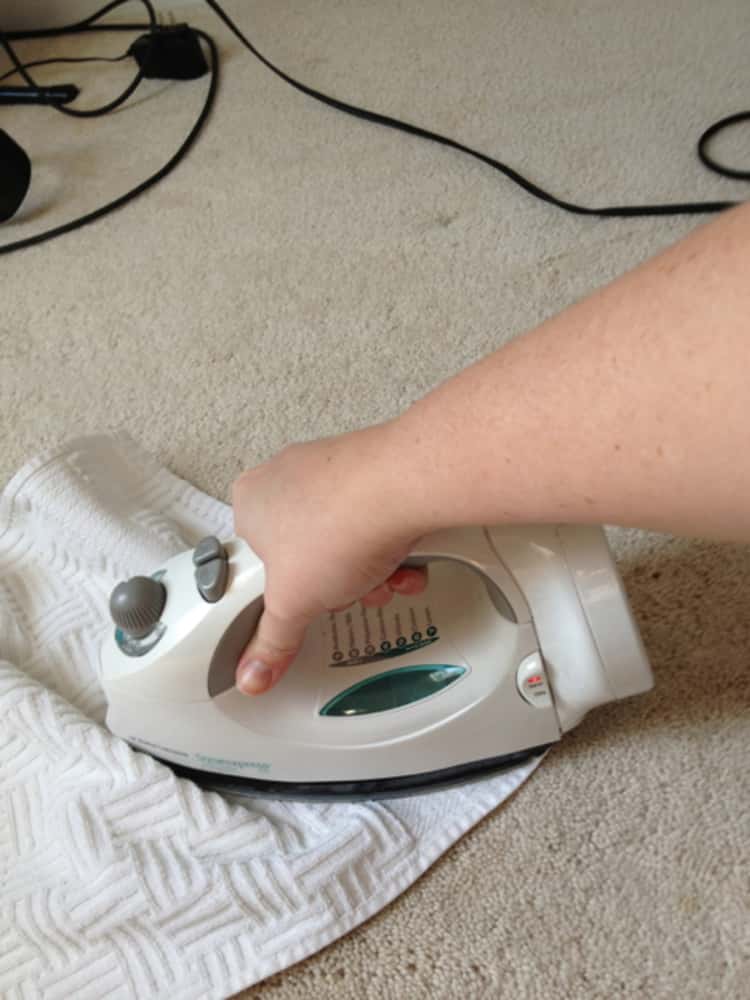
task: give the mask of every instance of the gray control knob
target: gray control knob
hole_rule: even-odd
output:
[[[166,589],[162,583],[150,577],[136,576],[129,580],[118,584],[112,592],[109,604],[111,617],[115,624],[128,635],[134,638],[142,638],[149,634],[155,625],[159,622],[166,600]]]

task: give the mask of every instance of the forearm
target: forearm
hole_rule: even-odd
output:
[[[562,521],[612,523],[719,537],[750,538],[750,206],[744,206],[699,229],[676,246],[456,376],[413,406],[394,426],[399,450],[412,470],[405,476],[416,524],[428,529],[462,523]]]

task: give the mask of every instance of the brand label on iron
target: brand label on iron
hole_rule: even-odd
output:
[[[136,747],[142,747],[154,755],[166,759],[172,759],[177,763],[183,762],[201,769],[209,768],[227,772],[241,773],[248,770],[252,770],[261,773],[269,773],[272,763],[264,761],[230,759],[215,757],[200,753],[189,753],[149,741],[132,735],[127,741]]]
[[[238,760],[228,759],[210,756],[203,754],[197,753],[192,756],[199,764],[210,767],[215,767],[224,770],[230,769],[236,772],[240,772],[249,769],[262,773],[266,773],[270,770],[271,766],[270,762],[247,760]]]

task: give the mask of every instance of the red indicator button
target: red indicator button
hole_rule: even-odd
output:
[[[537,651],[526,656],[519,665],[516,672],[516,683],[519,694],[524,700],[535,709],[547,709],[552,707],[552,700],[540,653]]]

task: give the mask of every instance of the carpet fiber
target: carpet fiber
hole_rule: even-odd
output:
[[[202,3],[167,7],[213,33],[224,55],[219,103],[205,133],[182,166],[152,192],[96,225],[36,249],[0,258],[0,476],[4,481],[31,455],[81,433],[125,430],[175,472],[223,498],[236,474],[288,442],[333,433],[392,416],[439,381],[690,231],[696,219],[598,221],[570,217],[534,200],[488,168],[444,149],[339,115],[296,93],[247,55]],[[568,737],[513,800],[476,829],[389,909],[328,950],[245,994],[250,997],[548,998],[703,998],[744,996],[750,976],[748,710],[750,699],[750,553],[747,548],[615,530],[610,533],[654,667],[657,687],[650,695],[599,710]],[[349,100],[427,125],[499,156],[563,196],[590,204],[747,196],[747,187],[707,174],[694,157],[694,140],[712,120],[748,106],[746,53],[750,16],[745,0],[554,4],[511,0],[272,3],[225,4],[266,54],[309,83]],[[2,125],[28,150],[35,168],[32,190],[19,216],[0,231],[3,242],[61,223],[126,190],[167,159],[197,114],[207,82],[145,84],[126,108],[101,120],[78,122],[45,109],[3,109]],[[91,106],[116,94],[132,71],[125,64],[39,70],[40,80],[79,80]],[[29,56],[120,52],[125,39],[109,35],[23,46]],[[728,160],[748,162],[747,131],[715,143]]]

